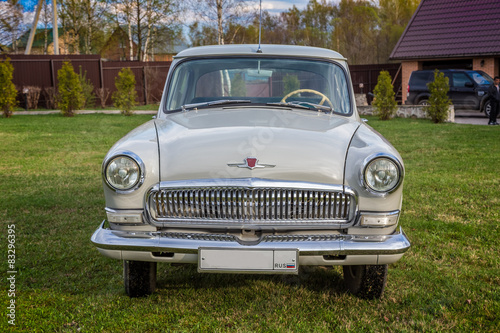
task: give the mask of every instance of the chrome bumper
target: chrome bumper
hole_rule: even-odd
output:
[[[104,227],[104,221],[91,237],[92,242],[101,252],[114,251],[152,252],[198,254],[198,248],[252,249],[298,249],[300,256],[331,256],[354,255],[401,255],[409,249],[410,243],[402,229],[391,235],[374,236],[342,235],[280,236],[266,236],[258,244],[252,245],[241,244],[232,237],[223,235],[219,237],[196,234],[184,234],[153,232],[132,232],[111,230]]]

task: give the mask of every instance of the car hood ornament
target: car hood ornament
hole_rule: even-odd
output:
[[[258,168],[271,168],[275,167],[275,165],[265,164],[260,164],[258,163],[258,159],[254,157],[248,157],[244,159],[244,163],[228,163],[227,165],[231,167],[247,168],[252,170]]]

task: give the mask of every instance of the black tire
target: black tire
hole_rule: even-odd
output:
[[[156,274],[157,262],[128,261],[124,261],[124,267],[123,265],[125,291],[129,297],[143,297],[151,294],[155,291],[156,285]]]
[[[488,118],[490,117],[491,109],[491,102],[488,100],[484,105],[484,112],[486,117]]]
[[[360,298],[369,299],[377,299],[382,297],[386,283],[388,269],[388,265],[353,265],[351,266],[343,266],[344,282],[349,291]]]
[[[419,100],[418,105],[424,106],[428,106],[429,104],[429,100],[426,98]]]

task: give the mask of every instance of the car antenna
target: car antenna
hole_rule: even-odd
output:
[[[261,29],[262,11],[262,0],[260,0],[259,18],[259,45],[257,51],[257,53],[262,53],[261,44]]]

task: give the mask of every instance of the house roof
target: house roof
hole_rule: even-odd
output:
[[[44,47],[45,41],[45,29],[43,28],[37,28],[35,34],[33,43],[32,47],[35,48],[40,48]],[[29,37],[30,33],[30,30],[27,30],[18,40],[18,46],[22,48],[25,48],[28,42]],[[47,28],[47,44],[51,44],[53,41],[53,29],[51,28]],[[58,32],[60,36],[63,32],[62,28],[58,28]]]
[[[395,60],[433,58],[465,57],[491,55],[500,55],[500,0],[422,0],[420,4],[391,54],[390,59]]]

